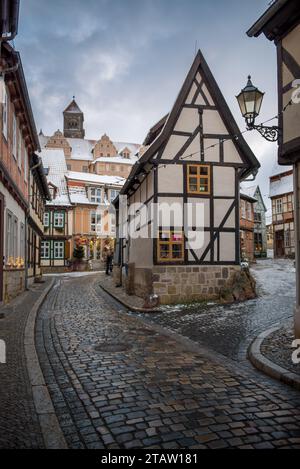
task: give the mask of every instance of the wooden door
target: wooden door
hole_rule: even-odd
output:
[[[284,257],[284,231],[283,230],[275,232],[275,253],[276,257]]]

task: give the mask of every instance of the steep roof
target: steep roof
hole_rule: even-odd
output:
[[[260,164],[244,139],[223,96],[200,50],[199,50],[172,109],[167,118],[156,125],[160,128],[161,124],[161,131],[142,156],[133,168],[131,173],[122,191],[124,195],[132,185],[139,174],[144,171],[145,165],[149,163],[153,164],[153,158],[158,150],[166,141],[170,136],[173,128],[178,118],[178,114],[181,107],[185,103],[186,96],[190,89],[198,71],[201,70],[201,74],[212,98],[216,105],[226,127],[230,135],[234,137],[233,143],[247,165],[240,177],[246,177],[261,166]]]
[[[244,183],[241,183],[240,187],[241,193],[242,194],[247,195],[252,198],[254,198],[257,202],[259,198],[261,200],[264,207],[265,211],[267,211],[267,209],[263,199],[259,185],[254,185],[248,186]]]
[[[293,191],[294,186],[293,181],[293,174],[289,174],[289,175],[284,176],[277,179],[273,181],[270,181],[270,192],[269,196],[270,198],[275,197],[286,194],[292,193]]]
[[[57,189],[57,194],[55,199],[47,203],[48,206],[70,206],[70,204],[65,177],[65,173],[67,172],[67,168],[63,149],[46,149],[44,148],[39,154],[42,160],[44,168],[48,168],[47,181],[52,183]]]
[[[71,102],[63,112],[64,113],[77,113],[83,114],[81,110],[76,102],[74,98],[73,99]]]
[[[125,179],[117,176],[99,175],[91,173],[87,173],[77,172],[68,171],[65,175],[66,179],[74,181],[83,182],[87,183],[103,185],[118,186],[122,187],[124,185]]]

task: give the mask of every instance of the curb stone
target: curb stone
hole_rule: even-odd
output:
[[[277,331],[281,328],[277,326],[269,329],[262,333],[253,341],[248,350],[248,355],[249,359],[254,366],[256,368],[272,378],[276,379],[295,388],[295,389],[300,390],[300,377],[296,374],[276,364],[264,356],[261,352],[261,347],[264,341],[268,336]]]
[[[103,291],[109,295],[117,301],[127,309],[127,310],[138,313],[161,313],[164,311],[159,309],[154,309],[140,308],[132,306],[127,303],[101,284],[99,284]]]
[[[24,339],[25,355],[29,379],[31,384],[34,403],[38,417],[42,433],[46,449],[67,449],[67,444],[59,424],[44,378],[40,365],[35,345],[35,324],[37,315],[39,310],[53,286],[55,281],[53,278],[51,283],[43,292],[39,298],[35,303],[28,317],[25,328]]]

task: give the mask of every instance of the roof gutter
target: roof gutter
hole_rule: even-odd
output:
[[[248,37],[258,37],[263,31],[263,29],[266,25],[278,12],[289,0],[278,0],[273,4],[268,8],[268,9],[254,24],[247,32]]]
[[[20,4],[20,0],[1,0],[0,5],[0,11],[1,17],[0,15],[1,27],[1,34],[0,41],[12,41],[16,36],[18,32],[19,10]]]

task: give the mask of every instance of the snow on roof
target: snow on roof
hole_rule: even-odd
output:
[[[67,138],[67,140],[72,149],[71,158],[75,160],[80,160],[93,161],[93,156],[92,152],[98,140],[83,139],[77,138]],[[127,158],[122,158],[120,154],[125,148],[129,149],[131,153],[129,162],[137,154],[141,146],[141,145],[135,143],[119,142],[113,142],[113,143],[117,150],[118,154],[118,158],[122,159],[122,163]],[[45,147],[51,137],[40,134],[39,139],[41,148]]]
[[[107,185],[118,186],[122,187],[124,184],[126,180],[124,178],[116,176],[99,175],[91,173],[87,173],[77,172],[68,171],[66,174],[66,178],[70,180],[81,182],[91,183],[92,184]]]
[[[63,206],[70,206],[70,200],[69,200],[65,176],[67,169],[64,153],[63,149],[49,149],[43,148],[39,155],[42,160],[44,168],[48,168],[47,181],[53,184],[57,187],[57,193],[56,198],[46,204],[54,206],[58,205]]]
[[[255,193],[257,186],[257,185],[246,186],[243,182],[240,186],[240,190],[243,194],[248,196],[249,197],[255,198]]]
[[[138,158],[135,156],[128,158],[126,158],[119,156],[115,157],[100,157],[93,161],[92,162],[91,164],[95,164],[97,162],[110,163],[123,164],[130,165],[134,165],[137,160],[138,162]]]
[[[82,187],[69,187],[69,193],[70,199],[72,204],[79,204],[94,205],[98,206],[98,203],[92,202],[89,199],[87,195],[86,189]]]
[[[269,193],[270,198],[275,197],[293,192],[293,174],[289,174],[291,175],[284,176],[274,181],[270,181],[270,195]]]
[[[76,138],[67,138],[67,140],[71,147],[72,148],[71,159],[75,159],[91,161],[93,160],[93,156],[92,151],[94,147],[96,142],[91,140]]]
[[[276,158],[274,165],[272,169],[271,177],[274,176],[293,170],[293,166],[289,165],[284,166],[278,164],[277,157]]]

